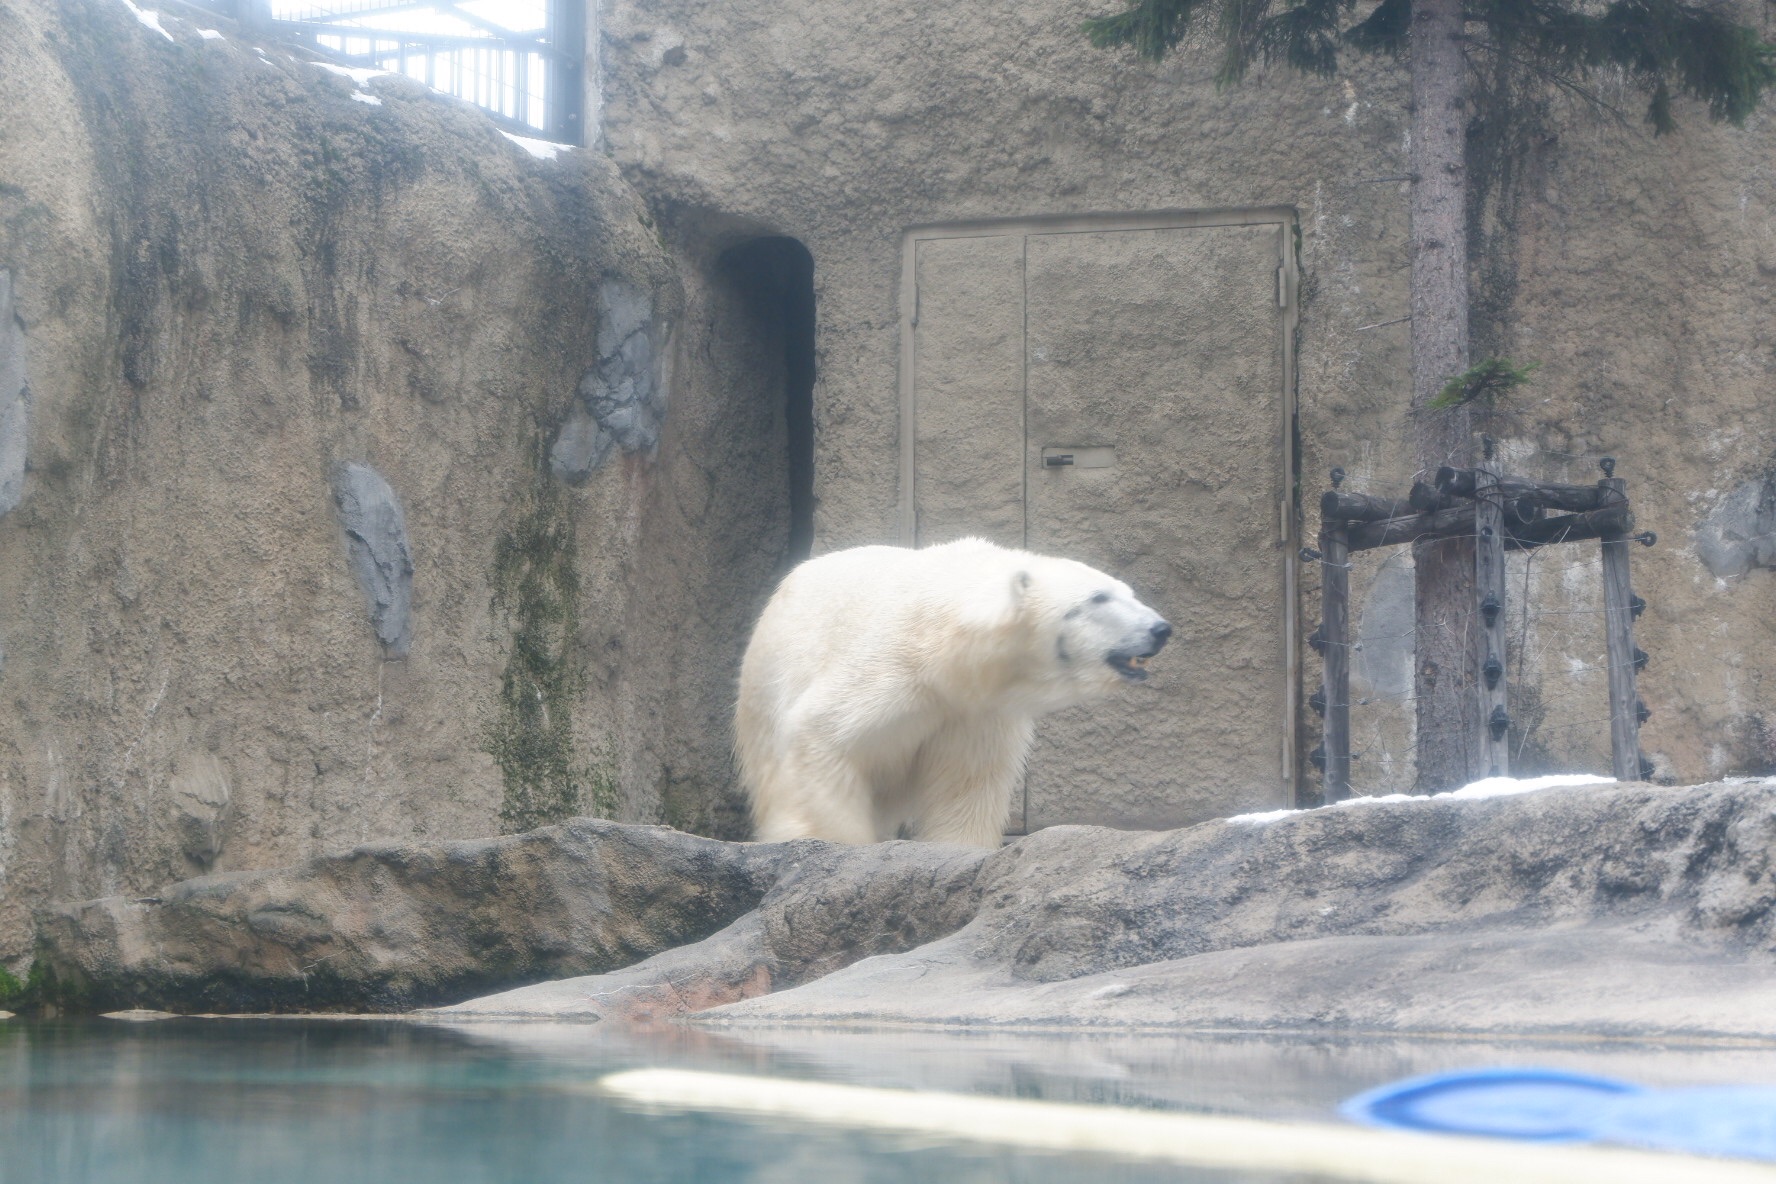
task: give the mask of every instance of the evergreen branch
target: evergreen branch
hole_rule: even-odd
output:
[[[1526,383],[1532,373],[1540,367],[1541,362],[1532,362],[1522,367],[1515,367],[1507,360],[1493,358],[1479,363],[1449,380],[1436,395],[1426,403],[1427,410],[1448,410],[1484,398],[1490,402],[1498,396]]]
[[[1260,30],[1260,38],[1266,63],[1278,58],[1299,72],[1331,77],[1337,70],[1337,51],[1342,17],[1354,7],[1354,0],[1301,0],[1293,6],[1265,20]]]
[[[1606,0],[1600,9],[1569,6],[1571,0],[1473,0],[1466,19],[1486,29],[1486,50],[1619,119],[1623,115],[1583,82],[1596,69],[1621,68],[1650,96],[1646,116],[1658,135],[1673,130],[1672,96],[1677,90],[1705,104],[1711,119],[1740,126],[1776,83],[1776,48],[1764,42],[1754,28],[1736,22],[1726,0]],[[1366,52],[1403,53],[1409,47],[1412,0],[1383,0],[1363,19],[1339,33],[1356,0],[1128,0],[1125,11],[1085,22],[1084,32],[1098,47],[1131,46],[1143,59],[1160,60],[1180,44],[1202,12],[1213,9],[1221,46],[1215,81],[1222,87],[1242,82],[1255,61],[1280,61],[1301,72],[1328,76],[1337,72],[1339,41]]]
[[[1738,24],[1718,9],[1666,0],[1615,0],[1596,21],[1592,51],[1599,60],[1623,66],[1655,83],[1654,105],[1647,114],[1658,132],[1672,130],[1668,109],[1670,84],[1676,81],[1685,93],[1707,104],[1711,119],[1740,126],[1758,104],[1764,89],[1776,86],[1776,48],[1764,43],[1753,28]],[[1661,119],[1660,104],[1666,108]]]
[[[1597,92],[1585,86],[1575,78],[1544,66],[1526,55],[1510,53],[1497,43],[1472,39],[1466,44],[1497,55],[1511,64],[1520,67],[1549,84],[1576,97],[1596,110],[1608,115],[1617,122],[1625,126],[1629,123],[1628,116],[1622,109],[1606,100]]]
[[[1497,0],[1490,10],[1476,14],[1499,41],[1524,46],[1533,58],[1559,65],[1553,72],[1568,80],[1608,66],[1623,69],[1651,94],[1646,117],[1659,135],[1676,129],[1670,102],[1674,88],[1706,104],[1711,119],[1739,126],[1758,105],[1765,91],[1776,87],[1776,48],[1762,41],[1755,29],[1735,22],[1726,8],[1711,4],[1691,4],[1676,0],[1613,0],[1599,13],[1576,12],[1542,0]]]
[[[1089,20],[1082,26],[1091,44],[1099,48],[1130,46],[1142,58],[1159,62],[1183,40],[1198,12],[1210,0],[1130,0],[1129,7],[1123,12]]]
[[[1217,87],[1224,87],[1242,82],[1251,64],[1263,50],[1263,32],[1270,0],[1222,0],[1219,31],[1223,39],[1222,59],[1216,75]]]
[[[1411,15],[1411,0],[1384,0],[1364,19],[1344,32],[1344,40],[1363,52],[1386,52],[1397,57],[1402,55],[1408,46]]]

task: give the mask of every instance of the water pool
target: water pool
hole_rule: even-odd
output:
[[[1776,1050],[1761,1047],[1655,1048],[1605,1044],[1486,1045],[1469,1042],[1113,1035],[1072,1037],[768,1030],[627,1033],[594,1025],[438,1025],[368,1020],[180,1020],[0,1023],[0,1184],[132,1184],[441,1182],[726,1181],[1238,1181],[1250,1184],[1312,1177],[1187,1169],[1093,1156],[1023,1151],[916,1136],[810,1127],[789,1122],[638,1110],[586,1088],[610,1071],[653,1066],[1264,1117],[1331,1120],[1335,1102],[1363,1088],[1407,1075],[1470,1064],[1533,1063],[1611,1074],[1657,1085],[1776,1081]]]

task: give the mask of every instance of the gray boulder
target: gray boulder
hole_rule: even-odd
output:
[[[1776,568],[1776,473],[1738,486],[1724,497],[1694,531],[1695,552],[1714,576],[1724,578],[1744,575],[1757,568]]]
[[[101,1010],[132,1006],[176,1010],[384,1010],[439,1003],[430,1018],[785,1023],[1604,1033],[1643,1037],[1776,1037],[1776,782],[1670,788],[1636,784],[1555,789],[1506,798],[1373,801],[1158,833],[1057,826],[990,853],[921,843],[732,845],[653,828],[583,820],[491,842],[363,849],[287,871],[193,879],[150,901],[115,898],[57,909],[39,917],[40,955],[61,999]]]
[[[333,480],[333,494],[340,523],[346,537],[351,567],[368,602],[372,626],[379,641],[393,658],[406,656],[411,644],[411,607],[413,564],[402,507],[386,480],[368,464],[348,463],[338,469]]]
[[[969,921],[979,906],[979,874],[988,854],[977,849],[908,842],[892,842],[859,847],[801,842],[756,850],[782,852],[773,859],[775,881],[753,909],[705,941],[663,953],[629,969],[525,987],[433,1011],[435,1019],[606,1019],[642,1024],[809,983],[864,959],[911,950],[951,934]]]
[[[575,402],[550,451],[550,468],[557,478],[578,483],[604,463],[615,448],[625,453],[651,453],[657,448],[664,411],[664,390],[658,370],[666,329],[655,317],[652,298],[644,291],[618,281],[606,281],[599,289],[598,361],[583,376],[577,388]]]
[[[458,1005],[440,1016],[654,1017],[674,1009],[713,1024],[908,1024],[944,1026],[1070,1026],[1619,1033],[1625,1035],[1776,1035],[1776,787],[1760,782],[1670,789],[1640,784],[1579,787],[1482,800],[1438,799],[1350,804],[1261,822],[1220,821],[1160,834],[1065,826],[1042,831],[988,857],[967,887],[933,884],[930,902],[972,914],[952,935],[793,983],[744,969],[776,956],[763,909],[708,942],[605,976],[537,987]],[[712,966],[737,998],[673,999],[668,985],[697,975]],[[846,942],[859,931],[850,923],[810,932]]]
[[[618,968],[715,933],[755,907],[772,880],[775,849],[720,843],[669,830],[584,819],[515,836],[423,846],[381,845],[317,858],[287,870],[212,875],[185,881],[152,898],[113,897],[51,909],[38,916],[38,958],[52,1006],[98,1012],[141,1007],[183,1012],[394,1011],[537,981]]]

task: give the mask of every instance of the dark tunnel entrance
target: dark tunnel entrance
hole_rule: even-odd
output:
[[[786,236],[770,236],[752,240],[728,250],[720,258],[720,269],[736,283],[766,349],[781,356],[789,518],[783,565],[785,569],[810,556],[813,542],[813,391],[815,375],[815,302],[812,255],[800,241]]]

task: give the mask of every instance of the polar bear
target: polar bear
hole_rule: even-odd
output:
[[[742,661],[736,716],[737,753],[759,841],[809,837],[859,844],[895,838],[904,828],[918,839],[989,847],[999,845],[1038,716],[1111,693],[1121,683],[1145,679],[1144,665],[1165,644],[1172,627],[1123,583],[1084,564],[966,539],[921,550],[876,545],[841,551],[807,561],[788,574],[759,618]]]

